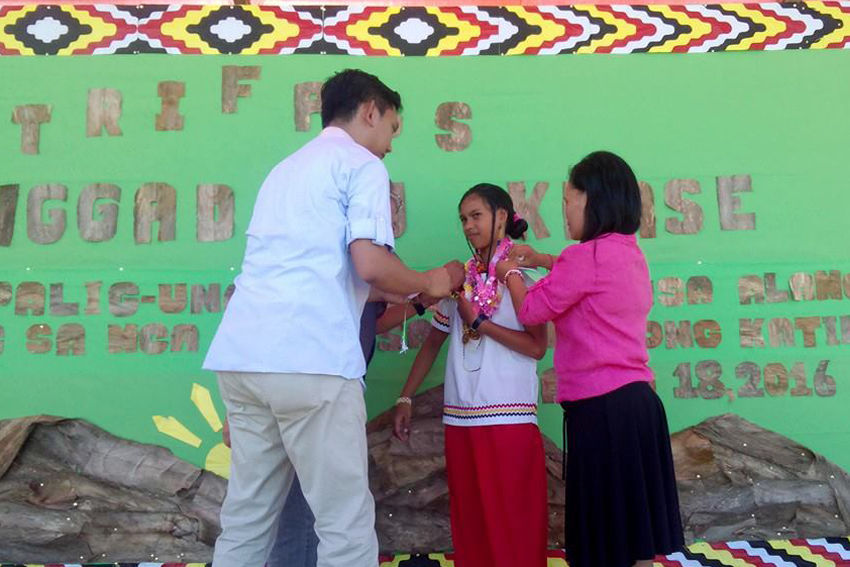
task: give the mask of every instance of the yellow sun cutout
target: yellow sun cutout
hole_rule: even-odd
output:
[[[201,448],[202,440],[185,426],[176,417],[152,416],[153,422],[159,432],[181,442],[196,448]],[[193,383],[190,399],[207,422],[214,433],[222,430],[223,424],[213,403],[210,391],[197,383]],[[229,478],[231,451],[221,442],[212,447],[206,456],[204,468],[225,478]]]

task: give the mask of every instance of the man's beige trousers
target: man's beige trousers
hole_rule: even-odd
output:
[[[317,567],[377,567],[378,561],[374,501],[369,489],[367,444],[365,432],[366,412],[361,382],[325,375],[218,372],[219,390],[226,406],[230,427],[232,454],[231,470],[227,493],[221,512],[222,533],[215,544],[214,567],[263,567],[271,551],[279,517],[296,470],[305,497],[316,519],[315,527],[319,540]]]

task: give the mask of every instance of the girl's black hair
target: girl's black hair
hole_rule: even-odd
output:
[[[588,155],[571,169],[569,179],[573,187],[587,195],[584,219],[584,227],[581,241],[585,242],[607,233],[634,234],[640,228],[641,212],[641,199],[639,186],[632,169],[622,158],[610,152],[604,151],[597,151]]]
[[[491,227],[491,244],[490,249],[492,255],[493,245],[495,238],[495,220],[496,214],[499,209],[505,210],[507,214],[506,228],[506,234],[513,239],[523,239],[529,225],[524,219],[517,217],[515,221],[516,212],[510,195],[501,187],[488,183],[480,183],[467,190],[461,198],[458,207],[462,204],[465,199],[473,195],[480,197],[489,207],[493,215],[493,221]],[[491,258],[487,258],[485,265],[489,265]]]
[[[528,229],[528,223],[523,219],[515,220],[514,217],[516,213],[512,200],[508,193],[500,187],[489,183],[480,183],[467,190],[459,201],[459,205],[468,197],[472,195],[478,195],[490,208],[494,216],[493,229],[495,231],[495,214],[500,208],[507,212],[506,234],[513,239],[522,239]]]

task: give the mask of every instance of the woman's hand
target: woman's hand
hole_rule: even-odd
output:
[[[502,260],[497,263],[496,271],[496,275],[499,282],[505,283],[505,278],[507,274],[510,270],[514,270],[519,268],[520,264],[514,260],[509,259],[505,260]]]
[[[540,265],[535,261],[539,260],[540,254],[529,245],[515,244],[510,251],[508,259],[516,262],[518,267],[529,268],[536,268]]]
[[[412,408],[411,404],[405,403],[398,403],[395,408],[394,423],[394,435],[401,441],[406,442],[409,440],[411,419],[412,417]]]
[[[514,245],[509,254],[508,259],[516,262],[519,267],[536,269],[541,267],[551,272],[555,259],[552,255],[538,252],[528,245]]]

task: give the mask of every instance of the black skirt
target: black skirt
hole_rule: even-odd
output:
[[[565,548],[570,567],[631,567],[635,562],[673,553],[682,548],[684,542],[667,420],[662,403],[647,382],[634,382],[599,397],[563,403],[567,442]]]

